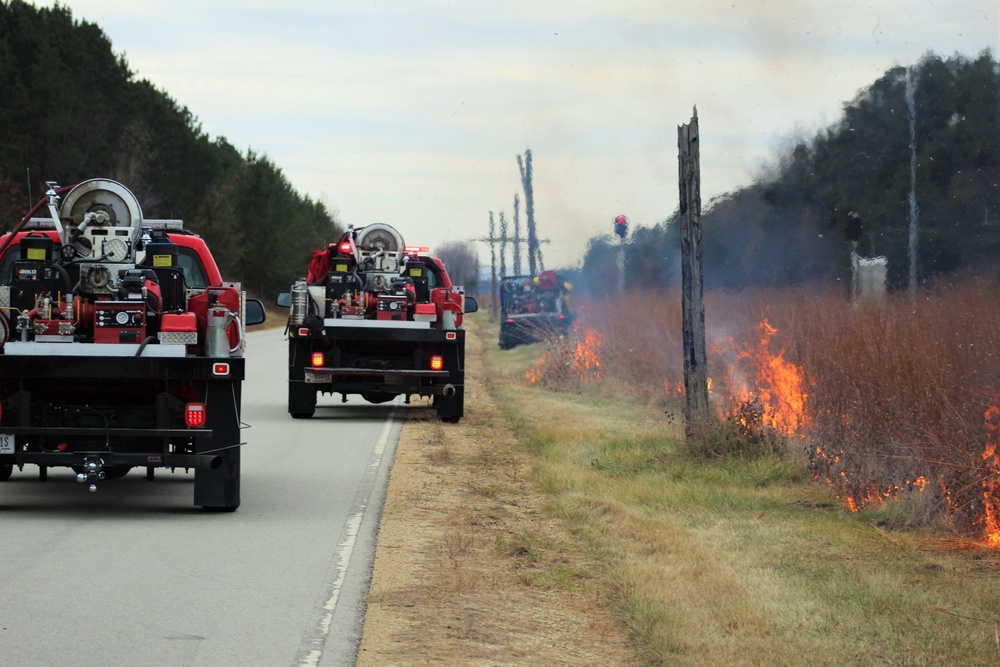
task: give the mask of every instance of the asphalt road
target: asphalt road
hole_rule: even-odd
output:
[[[39,483],[36,466],[17,471],[0,488],[0,663],[5,666],[141,666],[352,665],[359,640],[379,514],[405,406],[322,399],[313,420],[292,420],[285,411],[286,348],[281,330],[251,333],[248,340],[248,378],[244,385],[242,472],[240,509],[230,514],[208,513],[192,505],[193,473],[159,471],[155,482],[146,482],[142,470],[134,470],[123,479],[103,482],[93,495],[68,470],[52,469],[47,483]]]

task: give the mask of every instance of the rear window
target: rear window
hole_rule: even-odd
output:
[[[178,247],[178,263],[184,275],[186,284],[188,288],[203,289],[209,286],[208,280],[202,264],[197,254],[193,249],[184,247]]]
[[[201,261],[197,254],[193,249],[185,247],[178,247],[178,256],[177,261],[184,275],[187,288],[202,289],[209,287],[208,278]],[[20,251],[19,244],[12,244],[5,252],[3,257],[0,261],[0,284],[9,285],[12,279],[11,272],[13,262],[20,258]]]

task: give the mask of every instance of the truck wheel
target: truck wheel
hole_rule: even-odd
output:
[[[227,513],[234,512],[239,506],[203,506],[202,509],[207,512],[223,513]]]
[[[385,403],[394,399],[396,395],[394,394],[382,392],[365,392],[361,394],[363,399],[370,403],[377,404]]]
[[[317,393],[313,386],[297,382],[289,383],[289,391],[288,410],[290,415],[295,419],[310,419],[314,414],[317,400],[316,395]]]
[[[105,468],[104,467],[105,480],[110,480],[122,478],[132,469],[132,466],[110,466]]]
[[[234,512],[240,505],[240,449],[236,447],[221,452],[222,462],[217,469],[195,469],[195,505],[201,506],[207,512]]]
[[[11,477],[13,469],[13,464],[0,464],[0,481],[6,481]]]
[[[434,406],[438,416],[442,422],[454,424],[459,422],[464,412],[464,387],[457,389],[456,394],[450,397],[435,396]]]

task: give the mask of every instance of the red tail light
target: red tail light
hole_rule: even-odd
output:
[[[228,376],[230,372],[230,364],[223,362],[213,363],[213,374],[217,376]]]
[[[339,245],[338,250],[342,255],[348,255],[352,254],[352,245],[350,241],[344,241]]]
[[[325,362],[325,357],[323,352],[316,351],[312,353],[311,359],[311,363],[313,367],[322,367]]]
[[[207,419],[207,412],[205,404],[196,402],[191,402],[186,405],[185,412],[185,422],[188,427],[193,428],[201,428],[205,426]]]
[[[443,357],[440,355],[433,355],[430,360],[430,368],[435,371],[443,369]]]

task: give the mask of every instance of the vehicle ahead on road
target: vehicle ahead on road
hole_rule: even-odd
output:
[[[93,492],[100,481],[124,476],[132,467],[142,467],[151,481],[157,468],[195,469],[194,505],[230,512],[240,505],[240,412],[245,327],[265,320],[261,302],[246,298],[239,284],[224,281],[205,241],[184,229],[181,220],[144,220],[138,201],[124,185],[108,179],[93,179],[65,189],[55,186],[0,242],[0,480],[9,479],[15,466],[37,465],[43,481],[50,467],[70,467]]]
[[[557,274],[553,271],[543,271],[537,277],[527,276],[508,276],[501,279],[498,289],[501,309],[500,318],[499,347],[505,349],[566,335],[574,319],[567,302],[570,286],[565,283],[560,284]]]
[[[277,297],[278,306],[291,307],[288,326],[289,354],[288,412],[295,418],[312,418],[319,393],[340,393],[344,402],[349,394],[359,394],[370,403],[383,403],[403,394],[408,403],[412,395],[433,397],[433,405],[442,421],[456,424],[464,414],[465,315],[479,309],[475,298],[465,296],[463,287],[454,285],[441,260],[430,255],[427,247],[405,246],[399,231],[384,223],[349,229],[338,242],[314,252],[306,276]]]

